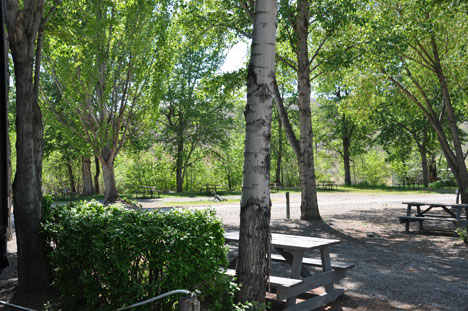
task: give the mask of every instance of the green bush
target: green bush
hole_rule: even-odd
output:
[[[429,184],[429,187],[434,188],[452,187],[456,187],[457,185],[455,181],[454,180],[450,180],[446,179],[448,180],[440,180],[433,182]]]
[[[460,240],[464,242],[466,244],[468,244],[468,230],[459,228],[455,229],[455,231],[458,235]]]
[[[224,232],[221,222],[216,219],[213,211],[197,211],[177,210],[167,213],[136,211],[127,210],[117,206],[105,206],[95,201],[68,207],[60,206],[48,207],[43,225],[43,229],[50,248],[49,258],[54,271],[54,285],[62,296],[65,310],[111,310],[150,298],[175,289],[199,290],[203,293],[199,298],[212,310],[232,310],[232,285],[228,279],[218,271],[218,266],[227,264],[226,251],[224,243]],[[138,310],[172,310],[176,296],[158,301],[147,307]]]

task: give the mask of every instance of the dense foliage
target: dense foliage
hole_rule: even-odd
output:
[[[226,252],[223,236],[224,232],[221,222],[216,219],[213,211],[197,211],[177,210],[165,213],[128,210],[117,205],[105,206],[95,201],[69,207],[49,205],[43,225],[43,230],[50,248],[49,257],[54,273],[54,285],[63,298],[68,310],[111,310],[147,299],[175,289],[200,290],[202,294],[199,298],[213,310],[229,310],[232,306],[232,297],[230,293],[230,282],[219,270],[219,265],[226,265]],[[171,310],[174,303],[174,296],[153,303],[152,308]]]

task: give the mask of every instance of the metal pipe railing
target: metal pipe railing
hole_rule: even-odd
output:
[[[191,300],[189,303],[191,307],[189,309],[181,302],[179,302],[179,310],[183,311],[188,310],[195,311],[199,311],[199,303],[196,296],[200,293],[197,289],[194,293],[187,290],[181,290],[174,290],[152,298],[141,302],[130,305],[130,306],[118,308],[117,311],[129,310],[130,309],[144,305],[174,294],[182,294],[189,295]],[[0,300],[0,304],[13,308],[20,310],[27,311],[38,311],[36,310],[25,307],[20,306],[6,302]]]
[[[193,293],[187,290],[174,290],[163,294],[144,301],[130,305],[131,306],[124,307],[117,309],[117,311],[121,311],[131,309],[135,307],[137,307],[150,303],[168,296],[175,294],[183,294],[190,295],[193,300],[196,300],[196,297],[199,292],[197,291],[193,292]]]
[[[0,300],[0,304],[13,308],[20,310],[29,311],[38,311],[36,310],[25,307],[20,306],[6,302]]]

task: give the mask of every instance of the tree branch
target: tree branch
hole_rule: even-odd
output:
[[[309,64],[307,65],[311,66],[317,56],[324,44],[329,38],[331,36],[332,32],[329,32],[322,41],[321,41],[314,54],[309,61]]]
[[[275,100],[276,106],[279,112],[282,124],[283,124],[286,135],[294,151],[299,157],[300,153],[300,145],[298,140],[295,134],[291,124],[283,102],[283,98],[282,98],[279,90],[277,81],[275,76],[273,81],[274,91]]]
[[[298,69],[296,64],[295,64],[291,61],[283,57],[277,53],[276,54],[276,58],[283,62],[285,64],[296,72],[297,72]]]

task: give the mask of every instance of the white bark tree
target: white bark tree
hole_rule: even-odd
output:
[[[248,301],[264,302],[266,286],[270,268],[270,242],[271,238],[270,225],[270,194],[269,190],[270,170],[270,146],[272,111],[273,86],[277,20],[277,0],[257,0],[255,4],[255,10],[251,54],[247,80],[247,103],[245,111],[246,127],[243,180],[240,221],[240,237],[237,273],[239,281],[242,285],[236,300],[243,302]]]

